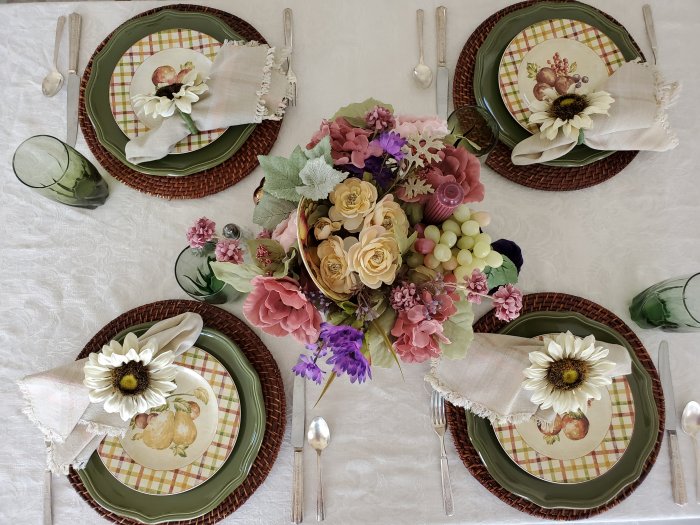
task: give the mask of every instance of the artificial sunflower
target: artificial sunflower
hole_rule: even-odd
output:
[[[532,364],[524,373],[527,379],[523,380],[523,389],[534,391],[531,401],[544,409],[552,408],[555,412],[561,414],[578,410],[586,412],[588,399],[592,398],[597,400],[601,398],[600,390],[613,382],[609,374],[615,367],[615,363],[603,360],[610,353],[607,348],[596,346],[594,336],[589,336],[583,339],[567,332],[557,335],[555,339],[544,337],[544,351],[530,352],[529,357]]]
[[[160,86],[153,95],[137,94],[132,99],[132,104],[136,113],[143,113],[154,118],[172,116],[176,110],[185,114],[190,114],[192,110],[192,104],[200,100],[200,96],[208,90],[208,86],[195,70],[191,70],[183,77],[181,82],[176,82]]]
[[[127,421],[137,414],[145,412],[150,408],[160,406],[166,403],[166,395],[177,387],[173,381],[179,368],[173,364],[175,356],[171,350],[158,354],[158,342],[154,339],[150,339],[141,346],[135,334],[129,333],[125,338],[123,344],[113,340],[108,345],[104,345],[101,351],[91,354],[84,368],[85,379],[83,383],[90,389],[89,394],[90,401],[94,403],[104,403],[104,410],[110,413],[118,413],[123,420]]]
[[[561,130],[567,138],[577,138],[581,131],[592,127],[593,122],[590,116],[594,114],[607,114],[610,107],[614,100],[608,92],[601,91],[584,94],[580,94],[573,92],[565,94],[553,99],[547,98],[541,101],[535,101],[530,105],[531,114],[529,118],[529,123],[538,124],[541,135],[549,140],[553,140]]]

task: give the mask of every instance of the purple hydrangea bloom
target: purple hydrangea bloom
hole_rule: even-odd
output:
[[[378,139],[376,139],[382,150],[397,160],[402,160],[405,155],[401,148],[407,143],[407,140],[402,137],[397,133],[393,132],[385,132],[380,134]]]
[[[324,371],[317,365],[315,360],[305,354],[300,354],[298,362],[291,370],[297,375],[313,381],[318,384],[322,383]]]
[[[333,371],[339,376],[347,373],[352,383],[356,382],[363,383],[367,378],[371,378],[371,370],[367,360],[361,351],[364,334],[359,330],[347,325],[336,326],[329,323],[322,323],[320,337],[333,354],[327,361],[328,365],[333,365]]]

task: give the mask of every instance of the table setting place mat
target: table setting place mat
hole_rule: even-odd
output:
[[[579,336],[593,334],[598,341],[618,344],[626,348],[632,360],[632,374],[615,379],[607,394],[590,406],[586,416],[581,413],[566,413],[550,427],[537,427],[533,419],[520,424],[492,423],[450,403],[446,403],[447,420],[459,455],[466,468],[487,490],[509,505],[523,512],[546,519],[573,520],[591,517],[611,508],[631,494],[645,478],[657,458],[664,430],[664,401],[659,377],[649,355],[633,331],[615,314],[588,300],[562,293],[537,293],[524,296],[521,317],[509,323],[497,319],[493,310],[474,323],[474,332],[536,337],[568,330]]]
[[[194,346],[176,361],[199,380],[178,389],[171,404],[135,416],[123,440],[107,436],[83,468],[69,470],[68,480],[84,500],[106,519],[122,524],[177,522],[203,524],[216,523],[239,508],[265,480],[278,454],[285,428],[285,397],[280,372],[271,354],[253,331],[235,316],[214,306],[195,301],[167,300],[140,306],[121,315],[109,323],[90,340],[78,357],[82,358],[100,349],[109,339],[121,340],[129,331],[139,336],[158,321],[189,312],[201,315],[204,326]],[[176,418],[181,417],[180,425],[198,425],[197,421],[206,417],[207,405],[219,405],[213,409],[218,418],[216,433],[205,438],[204,454],[194,449],[191,458],[186,458],[190,448],[198,445],[197,438],[179,441],[168,434],[163,442],[163,425],[151,426],[151,417],[172,422],[172,403]],[[125,452],[126,447],[133,456],[144,452],[145,447],[153,447],[144,463],[154,461],[161,465],[178,463],[183,466],[158,470],[140,465]],[[193,436],[206,432],[201,424]],[[207,394],[200,381],[208,383]],[[138,445],[126,442],[133,437]],[[172,441],[170,447],[165,449],[166,441]],[[150,427],[152,436],[145,437]]]
[[[487,158],[486,164],[507,179],[530,188],[551,191],[567,191],[585,188],[601,183],[617,174],[629,164],[638,151],[602,151],[579,145],[566,155],[543,164],[514,165],[511,159],[512,148],[531,134],[522,126],[528,114],[517,88],[520,62],[540,45],[552,39],[574,38],[587,46],[604,59],[609,69],[617,68],[622,62],[644,57],[639,48],[625,28],[608,15],[586,4],[565,0],[540,1],[530,0],[509,6],[495,13],[479,25],[466,42],[459,57],[454,75],[453,96],[455,106],[476,105],[486,108],[494,115],[501,129],[500,141]]]
[[[169,59],[175,67],[185,65],[190,57],[211,60],[223,41],[254,41],[264,46],[267,42],[254,27],[230,13],[203,6],[183,4],[159,7],[140,14],[121,25],[96,48],[82,76],[80,93],[79,122],[87,143],[95,158],[109,174],[130,187],[149,194],[171,199],[200,198],[226,189],[248,175],[258,164],[257,156],[267,154],[277,138],[282,120],[263,120],[258,124],[236,125],[222,131],[200,133],[184,139],[175,146],[175,151],[163,158],[135,165],[125,158],[124,147],[131,137],[135,138],[146,128],[139,123],[130,106],[129,84],[134,77],[142,85],[148,84],[150,70],[161,61]],[[174,48],[190,49],[194,52],[187,54]]]

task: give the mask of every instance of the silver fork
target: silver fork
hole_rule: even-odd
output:
[[[293,71],[292,66],[293,39],[292,16],[292,10],[289,8],[285,8],[283,12],[284,42],[285,46],[290,49],[290,53],[287,59],[287,75],[294,79],[293,86],[293,92],[292,99],[287,101],[290,106],[296,106],[297,96],[297,86],[296,77]]]
[[[443,396],[438,392],[433,390],[431,397],[431,418],[432,424],[436,433],[440,439],[441,453],[441,457],[440,461],[443,499],[443,504],[446,516],[452,516],[454,511],[451,484],[448,463],[444,441],[444,437],[446,429],[446,421]]]
[[[52,516],[52,473],[47,466],[44,475],[44,491],[43,498],[44,496],[43,515],[43,525],[52,525],[53,521]],[[45,444],[48,450],[51,444],[49,440],[45,440]]]

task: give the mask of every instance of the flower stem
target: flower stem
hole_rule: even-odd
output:
[[[178,114],[179,114],[187,126],[187,127],[191,134],[197,134],[199,131],[195,125],[193,119],[192,121],[191,115],[183,112],[179,109],[177,109]]]

